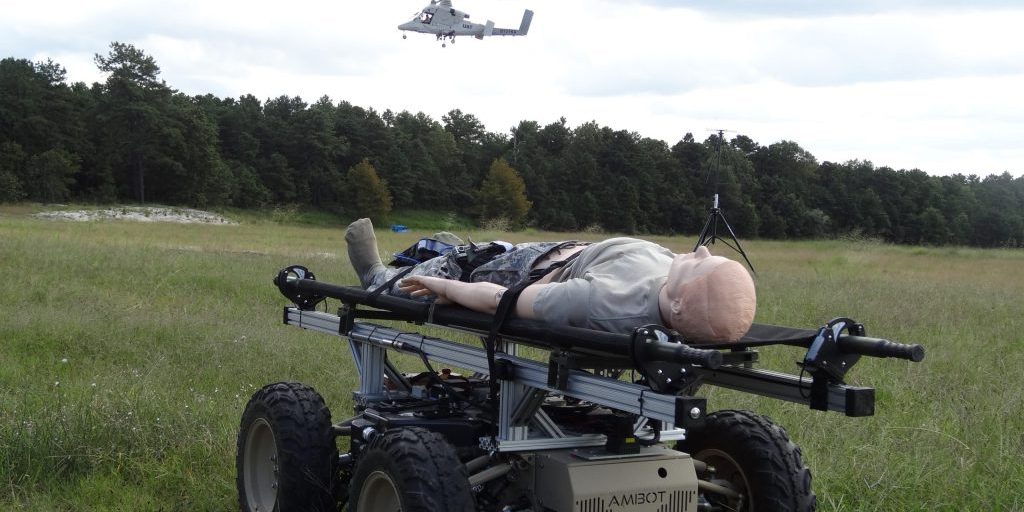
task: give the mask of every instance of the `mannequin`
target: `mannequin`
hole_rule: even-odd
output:
[[[676,254],[654,243],[630,238],[615,238],[592,244],[574,243],[560,244],[528,258],[520,257],[540,244],[520,244],[503,260],[494,261],[494,267],[512,262],[538,269],[572,257],[571,262],[548,273],[523,290],[514,307],[514,314],[522,318],[564,323],[577,327],[622,332],[647,324],[660,324],[678,331],[689,343],[737,341],[751,327],[756,309],[756,293],[752,277],[740,263],[720,256],[713,256],[704,246],[692,253]],[[417,266],[388,293],[444,303],[454,303],[478,312],[493,314],[504,293],[517,283],[487,281],[486,273],[474,273],[470,279],[459,280],[431,269],[445,268],[442,261],[429,260]],[[364,288],[373,288],[382,284],[391,272],[380,260],[372,225],[368,219],[360,219],[350,225],[346,232],[349,256]]]

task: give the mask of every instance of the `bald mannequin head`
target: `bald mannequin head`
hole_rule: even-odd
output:
[[[712,256],[707,248],[702,246],[692,253],[678,255],[674,258],[668,277],[659,297],[659,301],[663,317],[671,327],[680,333],[686,341],[693,343],[706,342],[726,342],[737,341],[749,330],[754,318],[756,307],[756,295],[753,280],[745,268],[738,262],[719,256]]]

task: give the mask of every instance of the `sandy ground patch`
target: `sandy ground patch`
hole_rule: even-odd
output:
[[[236,225],[237,223],[226,219],[218,214],[200,210],[185,208],[155,207],[119,207],[114,208],[95,210],[57,211],[43,212],[35,214],[36,217],[57,220],[84,221],[111,220],[122,220],[142,222],[163,222],[217,224],[222,225]]]

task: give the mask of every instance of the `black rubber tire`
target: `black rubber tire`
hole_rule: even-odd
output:
[[[268,511],[337,511],[334,491],[336,484],[335,474],[338,457],[338,450],[332,430],[330,412],[321,396],[311,387],[295,382],[280,382],[265,386],[251,397],[243,414],[237,441],[236,464],[236,482],[241,510],[245,512]]]
[[[689,434],[686,440],[678,443],[676,448],[716,468],[714,482],[733,489],[746,497],[741,510],[748,512],[806,512],[816,510],[816,498],[811,486],[811,472],[803,462],[800,448],[790,440],[784,429],[765,417],[749,411],[723,410],[708,415],[704,427]],[[737,503],[730,503],[722,497],[708,493],[704,496],[713,503],[729,505],[724,510],[733,510]]]
[[[359,454],[349,488],[348,512],[383,512],[387,509],[398,509],[404,512],[475,512],[475,507],[465,467],[459,460],[453,446],[441,435],[419,427],[387,430],[373,438]],[[390,507],[385,504],[389,493],[394,495]]]

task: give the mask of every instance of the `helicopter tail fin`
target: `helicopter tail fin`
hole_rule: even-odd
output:
[[[524,13],[520,28],[517,32],[517,35],[524,36],[528,33],[532,20],[534,14],[532,10],[526,9]]]
[[[482,39],[483,37],[492,36],[494,29],[494,22],[488,19],[483,30],[482,35],[475,36],[479,39]]]

